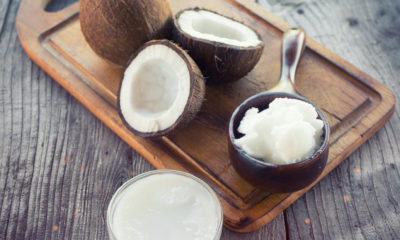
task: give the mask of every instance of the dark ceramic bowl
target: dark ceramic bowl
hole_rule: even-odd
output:
[[[281,92],[266,92],[254,96],[248,99],[240,105],[234,112],[229,122],[228,139],[228,147],[231,160],[234,167],[239,174],[250,183],[261,189],[271,192],[291,192],[299,190],[308,186],[320,176],[326,164],[328,156],[330,128],[328,122],[321,111],[311,102],[305,98],[296,94]],[[237,130],[246,111],[252,107],[256,107],[261,111],[269,107],[269,103],[278,97],[290,98],[304,101],[313,105],[318,113],[318,118],[322,120],[324,124],[323,128],[322,139],[320,147],[316,150],[312,156],[297,163],[280,165],[269,163],[257,158],[251,156],[242,149],[234,144],[234,140],[244,136]]]

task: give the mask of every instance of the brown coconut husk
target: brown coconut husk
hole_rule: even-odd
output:
[[[83,34],[86,40],[94,51],[100,56],[119,66],[124,66],[128,61],[134,52],[143,44],[149,40],[167,38],[171,32],[172,26],[172,13],[169,4],[167,0],[81,0],[80,5],[80,21]]]

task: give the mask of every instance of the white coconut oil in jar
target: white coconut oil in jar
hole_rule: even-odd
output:
[[[215,240],[220,238],[222,227],[223,217],[221,205],[216,195],[210,187],[201,180],[189,174],[177,171],[169,170],[157,170],[138,175],[127,182],[115,193],[109,205],[107,215],[107,225],[109,233],[111,239],[125,240],[134,239],[161,239],[166,240],[170,239],[177,240],[183,239],[204,240]]]

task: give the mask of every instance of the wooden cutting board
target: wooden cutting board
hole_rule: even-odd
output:
[[[85,41],[81,32],[78,14],[78,3],[56,13],[46,13],[38,0],[22,0],[17,17],[17,28],[21,43],[30,57],[60,84],[126,142],[142,155],[155,167],[160,169],[167,168],[190,172],[208,182],[218,194],[224,209],[225,226],[235,231],[246,232],[255,230],[268,223],[327,174],[377,131],[390,117],[394,111],[394,97],[389,89],[312,40],[307,38],[307,46],[298,70],[296,83],[299,91],[322,109],[329,121],[332,131],[331,145],[328,163],[321,177],[308,187],[300,191],[288,194],[272,194],[258,190],[237,175],[230,162],[227,151],[227,127],[229,118],[236,106],[248,97],[272,87],[280,75],[280,51],[282,32],[290,26],[249,0],[169,0],[175,12],[184,8],[196,6],[212,9],[250,25],[260,33],[266,46],[260,61],[253,71],[239,81],[231,84],[218,86],[208,86],[205,101],[198,116],[187,126],[169,136],[154,140],[143,139],[129,132],[124,126],[116,111],[116,95],[122,70],[111,65],[94,54]]]

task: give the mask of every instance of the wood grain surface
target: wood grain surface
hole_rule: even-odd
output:
[[[304,52],[296,78],[298,91],[317,104],[327,117],[331,128],[329,156],[327,164],[319,178],[304,189],[288,194],[270,194],[257,189],[242,178],[234,170],[227,151],[226,129],[228,120],[235,107],[248,97],[267,89],[275,84],[280,72],[280,49],[282,38],[282,32],[289,28],[289,25],[250,0],[204,0],[200,2],[193,0],[168,0],[174,13],[186,8],[197,6],[216,10],[228,16],[234,17],[254,27],[266,44],[260,60],[253,70],[241,80],[231,84],[208,86],[204,104],[195,119],[185,127],[181,127],[168,136],[155,140],[141,138],[136,136],[125,127],[116,110],[115,100],[121,75],[121,69],[117,69],[93,52],[83,37],[78,16],[78,3],[52,14],[45,11],[36,0],[23,0],[20,4],[16,22],[19,39],[27,54],[56,81],[115,133],[146,159],[155,167],[188,171],[207,181],[218,194],[224,213],[224,225],[230,229],[240,232],[254,231],[267,224],[295,201],[375,133],[387,121],[394,111],[394,97],[389,89],[311,39],[307,40],[307,47]],[[217,59],[224,59],[225,50],[216,53]]]
[[[19,44],[15,30],[15,17],[18,1],[1,1],[0,6],[0,51],[1,55],[0,116],[0,239],[43,239],[47,238],[64,239],[105,239],[104,211],[113,192],[135,172],[139,173],[151,169],[148,163],[133,151],[60,87],[35,66],[24,53]],[[391,121],[369,141],[313,189],[267,226],[252,234],[239,234],[224,230],[222,239],[239,239],[328,238],[341,239],[356,238],[383,239],[399,238],[398,202],[400,189],[398,168],[399,140],[395,133],[399,131],[400,120],[397,111]],[[293,25],[303,27],[309,35],[387,85],[397,94],[399,87],[398,74],[400,68],[396,54],[399,49],[399,22],[396,17],[400,9],[399,4],[395,2],[353,1],[352,5],[344,1],[329,3],[322,1],[269,1],[260,3]],[[69,2],[59,0],[50,7],[60,8]]]

